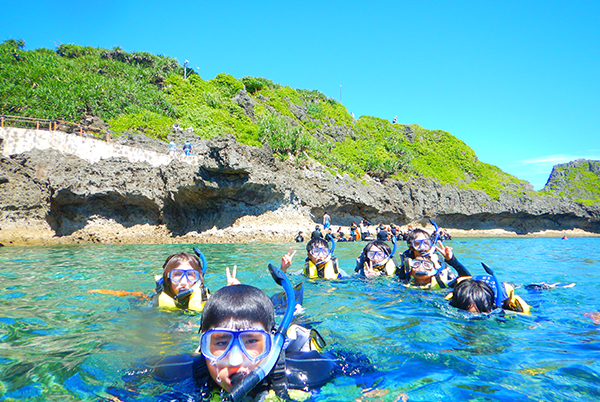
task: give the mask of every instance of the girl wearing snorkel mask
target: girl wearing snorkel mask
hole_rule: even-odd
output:
[[[302,273],[305,276],[311,279],[338,279],[342,277],[343,273],[339,268],[337,258],[332,256],[332,251],[329,247],[329,243],[325,240],[321,238],[314,238],[307,244],[306,248],[308,255],[305,261],[305,267]]]
[[[181,309],[195,311],[202,311],[204,304],[208,299],[209,295],[208,289],[205,288],[201,265],[199,258],[195,255],[186,252],[173,254],[167,258],[163,266],[163,274],[156,277],[156,293],[153,297],[153,303],[161,308],[172,309]]]
[[[437,241],[437,236],[432,237],[425,231],[421,229],[414,229],[409,234],[407,238],[408,249],[402,255],[402,267],[404,268],[397,271],[400,279],[405,281],[405,284],[423,288],[428,288],[432,289],[441,288],[446,288],[453,279],[457,277],[450,267],[454,268],[457,272],[459,276],[470,276],[469,272],[456,258],[451,247],[444,246],[442,243]],[[436,251],[445,259],[440,259]]]
[[[372,278],[383,275],[392,276],[396,274],[397,264],[393,256],[393,252],[388,244],[382,241],[377,240],[367,244],[360,255],[357,259],[357,264],[354,271],[367,278]]]

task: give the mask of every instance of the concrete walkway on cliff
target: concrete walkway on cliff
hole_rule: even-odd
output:
[[[0,151],[2,155],[9,156],[26,152],[36,149],[54,149],[65,153],[74,155],[91,163],[95,163],[103,159],[123,157],[132,162],[145,162],[153,166],[168,165],[174,159],[193,165],[198,165],[200,157],[194,155],[186,156],[179,152],[174,158],[168,154],[168,147],[165,143],[166,152],[158,152],[138,147],[120,144],[115,141],[107,142],[100,139],[57,131],[51,131],[6,127],[1,127],[0,132]]]

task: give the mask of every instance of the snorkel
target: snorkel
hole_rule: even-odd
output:
[[[334,252],[336,243],[334,238],[332,236],[331,239],[331,247],[329,247],[330,255],[332,258]]]
[[[207,268],[207,264],[206,259],[202,252],[196,247],[193,247],[193,249],[195,253],[199,258],[201,260],[202,268],[202,275],[204,278]]]
[[[287,300],[287,307],[282,321],[273,337],[272,347],[270,352],[255,369],[233,386],[230,392],[230,397],[233,402],[238,402],[244,399],[246,395],[270,373],[277,363],[283,349],[285,339],[285,335],[291,322],[295,308],[295,294],[291,283],[282,270],[270,264],[268,267],[272,277],[278,285],[282,286],[285,292]]]
[[[503,297],[505,295],[504,288],[501,281],[498,278],[493,270],[483,262],[481,264],[486,272],[491,275],[495,283],[495,304],[497,308],[502,308],[504,300]]]
[[[435,248],[437,243],[439,239],[439,228],[437,224],[433,219],[429,219],[430,223],[434,226],[434,231],[432,235],[434,235],[434,239],[432,243],[432,247],[427,251],[425,253],[421,253],[421,256],[426,257],[430,255],[431,253],[435,251]]]

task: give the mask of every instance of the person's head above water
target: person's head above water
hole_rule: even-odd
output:
[[[409,234],[407,238],[407,244],[410,250],[412,250],[415,256],[419,256],[423,253],[425,253],[435,246],[428,232],[424,230],[420,229],[413,229]]]
[[[330,259],[331,258],[329,244],[325,239],[319,238],[314,238],[307,243],[306,249],[308,254],[308,258],[315,264],[320,264]]]
[[[391,255],[391,250],[390,246],[386,243],[382,241],[377,240],[369,243],[365,246],[363,250],[363,254],[366,258],[366,259],[372,263],[375,268],[385,262],[387,258]]]
[[[204,286],[201,264],[197,256],[192,254],[183,252],[170,255],[166,260],[163,266],[163,276],[164,290],[169,296],[174,297],[180,292],[192,288],[197,282]]]
[[[229,392],[233,386],[232,382],[247,375],[259,365],[262,360],[268,356],[271,350],[275,323],[275,313],[273,304],[270,298],[258,288],[247,285],[235,285],[221,288],[211,296],[204,308],[201,320],[201,340],[200,351],[206,359],[209,373],[212,379],[222,388]]]
[[[457,284],[453,290],[450,305],[454,307],[476,313],[488,313],[494,310],[495,305],[494,301],[495,297],[494,290],[486,282],[470,279],[466,279]]]

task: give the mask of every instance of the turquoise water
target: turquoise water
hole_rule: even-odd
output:
[[[450,242],[458,258],[475,274],[482,274],[481,260],[496,269],[502,279],[520,286],[517,291],[533,308],[531,316],[513,314],[479,319],[449,308],[443,299],[445,291],[421,291],[403,288],[393,279],[369,281],[353,278],[335,282],[305,282],[305,310],[329,344],[366,354],[378,371],[366,379],[342,377],[324,387],[316,399],[326,401],[396,401],[405,393],[409,401],[515,401],[599,400],[600,396],[600,329],[587,314],[600,310],[600,238],[551,238],[527,239],[456,239]],[[191,246],[172,245],[94,246],[0,248],[0,400],[102,400],[112,388],[124,389],[121,377],[141,359],[158,355],[171,355],[192,352],[198,344],[199,316],[157,311],[132,298],[89,293],[93,289],[104,288],[152,293],[153,275],[159,273],[165,258],[173,252],[191,251]],[[266,272],[266,262],[276,263],[289,246],[300,251],[289,272],[302,268],[305,245],[289,244],[233,244],[201,245],[210,266],[206,281],[211,291],[225,285],[224,266],[237,264],[240,281],[260,287],[269,294],[281,291]],[[150,378],[136,387],[134,400],[153,400],[174,388]],[[364,243],[338,243],[336,251],[341,267],[350,272]],[[575,287],[529,292],[522,286],[536,282],[575,282]],[[292,276],[293,284],[304,278]]]

